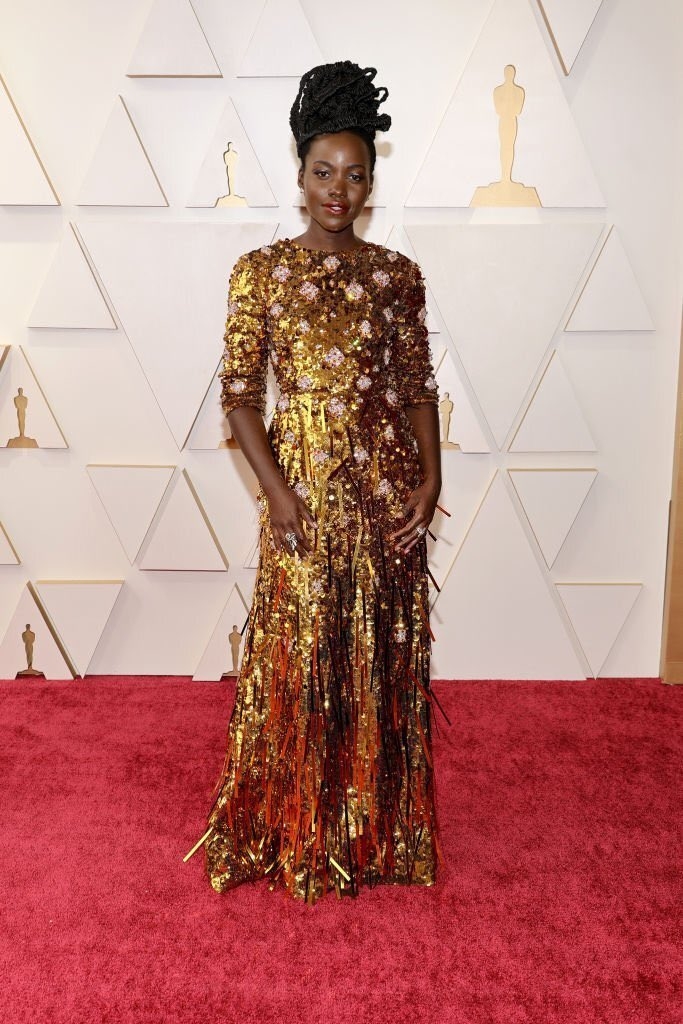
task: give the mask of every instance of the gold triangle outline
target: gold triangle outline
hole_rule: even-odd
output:
[[[1,520],[0,522],[0,531],[4,536],[10,549],[16,558],[16,565],[22,564],[21,559],[15,547],[14,546],[10,537]],[[3,567],[10,567],[13,563],[0,563]]]
[[[56,205],[61,206],[61,202],[43,162],[32,139],[27,127],[23,120],[18,108],[14,101],[8,86],[2,73],[0,71],[0,83],[4,89],[18,121],[27,138],[35,157],[56,200]],[[29,204],[38,207],[50,204],[37,204]]]

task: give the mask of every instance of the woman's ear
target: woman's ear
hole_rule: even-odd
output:
[[[298,186],[302,191],[303,189],[303,169],[301,166],[299,169],[297,178]]]

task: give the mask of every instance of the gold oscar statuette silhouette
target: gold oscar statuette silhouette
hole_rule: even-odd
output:
[[[28,398],[24,395],[22,387],[19,387],[17,394],[14,398],[14,404],[16,409],[18,422],[19,436],[8,439],[7,448],[38,448],[39,446],[35,439],[25,435],[26,413],[28,402]]]
[[[241,640],[241,634],[234,623],[232,629],[228,637],[231,649],[232,661],[232,669],[221,676],[221,679],[239,676],[238,668],[239,652]]]
[[[248,205],[246,198],[238,195],[234,191],[235,171],[238,158],[238,153],[232,148],[232,143],[228,142],[227,147],[223,154],[227,180],[227,193],[221,196],[216,200],[215,207],[244,207]]]
[[[515,82],[516,69],[514,65],[507,65],[504,70],[504,82],[496,87],[493,92],[494,106],[499,119],[500,160],[501,166],[501,180],[476,188],[470,206],[475,207],[508,206],[542,206],[536,189],[511,180],[518,119],[522,112],[525,96],[525,90]]]
[[[16,673],[15,679],[26,678],[45,678],[44,672],[33,668],[33,655],[35,639],[35,634],[32,630],[28,622],[25,629],[22,634],[22,639],[26,654],[27,664],[27,668]]]
[[[460,445],[449,440],[451,416],[454,407],[454,403],[450,400],[449,393],[445,392],[443,397],[439,404],[439,409],[441,421],[441,449],[451,449],[460,450]]]

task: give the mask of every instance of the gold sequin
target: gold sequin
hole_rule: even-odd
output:
[[[369,242],[350,252],[308,250],[287,238],[241,256],[231,274],[221,378],[223,411],[250,404],[264,412],[266,375],[269,355],[281,393],[267,435],[285,479],[307,502],[320,528],[310,532],[313,553],[306,558],[273,549],[266,501],[259,491],[260,557],[224,760],[207,823],[210,831],[205,843],[207,877],[217,892],[263,877],[310,904],[328,892],[356,896],[362,886],[381,882],[434,884],[440,854],[431,750],[432,714],[426,549],[424,538],[399,558],[390,550],[387,535],[404,522],[402,503],[420,480],[419,461],[405,406],[438,401],[424,317],[425,287],[419,267],[406,257]]]

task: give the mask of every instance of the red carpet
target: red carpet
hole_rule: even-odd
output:
[[[439,716],[436,740],[437,800],[447,870],[431,890],[381,886],[340,902],[332,894],[310,908],[258,883],[218,896],[203,878],[203,852],[183,865],[182,858],[201,834],[211,791],[220,768],[233,687],[174,678],[91,677],[73,682],[2,682],[2,973],[0,987],[3,1022],[94,1024],[272,1024],[603,1024],[679,1024],[683,1020],[682,825],[681,793],[683,689],[648,680],[606,680],[582,682],[470,681],[434,685],[452,725]]]

